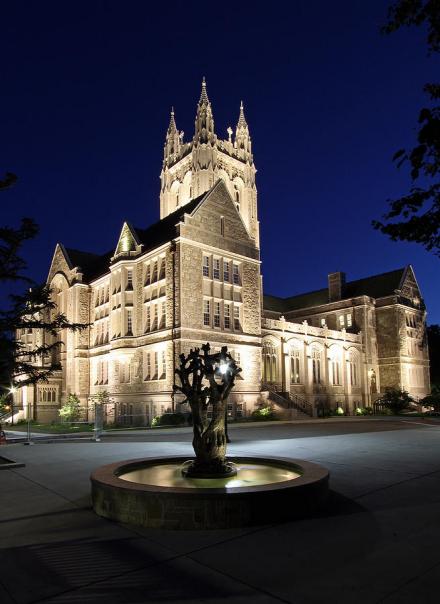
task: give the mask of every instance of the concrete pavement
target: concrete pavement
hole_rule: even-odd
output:
[[[208,602],[230,602],[353,603],[437,603],[440,574],[440,423],[433,421],[415,420],[389,420],[321,423],[231,428],[230,454],[282,456],[314,461],[330,468],[332,495],[327,509],[314,517],[276,526],[269,516],[265,526],[221,531],[177,532],[122,526],[97,517],[90,509],[89,474],[96,467],[113,461],[145,456],[191,454],[190,433],[162,431],[92,442],[37,444],[33,447],[10,445],[0,449],[0,454],[26,464],[24,468],[0,471],[0,600],[1,604],[45,602],[63,603]]]

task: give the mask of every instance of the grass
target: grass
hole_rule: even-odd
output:
[[[82,423],[49,423],[49,424],[32,421],[31,424],[31,431],[34,433],[66,434],[85,432],[93,432],[94,424]],[[27,430],[27,421],[21,421],[13,425],[9,425],[11,429],[17,428],[21,430]]]

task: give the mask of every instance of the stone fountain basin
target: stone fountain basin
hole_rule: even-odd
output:
[[[129,460],[121,461],[98,468],[91,475],[93,509],[100,516],[121,522],[146,527],[168,529],[220,529],[288,521],[312,513],[324,504],[328,493],[329,471],[320,465],[302,460],[266,457],[236,457],[228,456],[228,460],[236,464],[262,464],[294,473],[298,476],[291,479],[255,486],[226,487],[214,488],[171,486],[161,486],[129,481],[119,476],[160,465],[183,464],[189,457],[180,456]]]

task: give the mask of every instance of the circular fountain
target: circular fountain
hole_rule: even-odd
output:
[[[145,527],[172,529],[217,529],[285,521],[299,517],[316,509],[325,502],[328,489],[328,471],[316,464],[299,460],[246,457],[229,458],[237,467],[237,475],[229,478],[185,478],[182,474],[182,466],[187,458],[183,457],[130,460],[116,463],[101,467],[92,474],[92,499],[95,512],[106,518]]]
[[[226,457],[225,416],[228,396],[234,384],[234,379],[240,370],[224,346],[220,353],[210,355],[207,343],[203,348],[204,357],[197,348],[186,357],[181,354],[181,368],[177,370],[182,386],[174,386],[186,395],[193,414],[194,430],[193,445],[197,457],[191,460],[183,457],[169,457],[122,461],[99,468],[91,475],[93,508],[97,514],[110,519],[146,527],[173,529],[218,529],[289,520],[311,512],[324,503],[328,490],[329,471],[319,465],[301,460],[293,460],[284,458]],[[213,407],[212,417],[208,418],[208,405]],[[208,380],[209,388],[202,382]]]

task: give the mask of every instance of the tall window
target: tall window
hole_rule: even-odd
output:
[[[127,310],[127,331],[126,335],[130,335],[129,336],[133,335],[132,326],[132,312],[131,310]]]
[[[150,330],[151,324],[150,326],[151,317],[150,310],[150,306],[149,303],[146,307],[145,326],[145,330],[144,328],[145,333],[149,332]]]
[[[216,301],[214,303],[214,327],[220,327],[220,302]]]
[[[155,351],[157,352],[154,352],[154,372],[153,379],[158,379],[159,375],[159,352]]]
[[[239,331],[241,330],[240,317],[240,309],[238,306],[234,306],[234,329],[235,331]]]
[[[213,261],[213,278],[219,280],[220,278],[220,259],[216,258],[214,258]]]
[[[150,354],[148,351],[145,356],[145,376],[144,380],[146,381],[151,379],[151,361]]]
[[[231,327],[231,307],[229,303],[225,303],[224,306],[224,328],[226,329],[230,329]]]
[[[160,260],[160,267],[159,276],[159,280],[161,280],[165,278],[165,269],[166,271],[165,263],[165,259],[163,258],[161,259]]]
[[[203,305],[203,320],[204,326],[210,326],[211,322],[210,317],[210,300],[204,300]]]
[[[330,352],[331,350],[330,357],[329,365],[330,373],[330,382],[334,385],[341,385],[341,358],[340,351],[334,347],[331,347]]]
[[[315,349],[313,349],[312,354],[312,373],[313,383],[316,384],[320,384],[321,382],[321,354],[319,350]]]
[[[351,327],[352,325],[352,315],[347,313],[346,318],[347,327]]]
[[[150,265],[148,264],[147,263],[145,270],[145,283],[144,281],[145,286],[149,285],[151,281],[150,269]]]
[[[128,270],[127,271],[127,281],[126,290],[128,291],[133,290],[133,281],[132,270],[130,269]]]
[[[160,323],[159,327],[162,328],[164,328],[166,323],[166,302],[161,302],[161,308]]]
[[[263,351],[263,378],[266,383],[271,383],[277,381],[277,348],[270,344],[264,344]]]
[[[203,256],[203,276],[209,277],[210,275],[210,260],[209,256]]]
[[[225,282],[229,282],[230,280],[230,265],[229,261],[225,260],[223,262],[223,279]]]
[[[291,380],[291,383],[295,384],[299,384],[301,382],[300,365],[300,350],[295,348],[291,348],[290,355]]]
[[[348,367],[349,381],[351,386],[357,386],[358,384],[358,379],[357,360],[356,355],[352,352],[349,353],[348,362]]]
[[[340,328],[343,328],[345,325],[344,317],[345,316],[341,315],[339,317],[339,324]]]
[[[234,263],[233,266],[233,283],[237,285],[241,284],[240,283],[239,265],[238,267],[238,265]]]
[[[164,350],[162,350],[161,357],[161,370],[160,379],[165,379],[166,377],[166,351]]]
[[[153,266],[151,278],[151,282],[153,283],[157,281],[158,269],[157,262],[156,260],[153,264]]]

